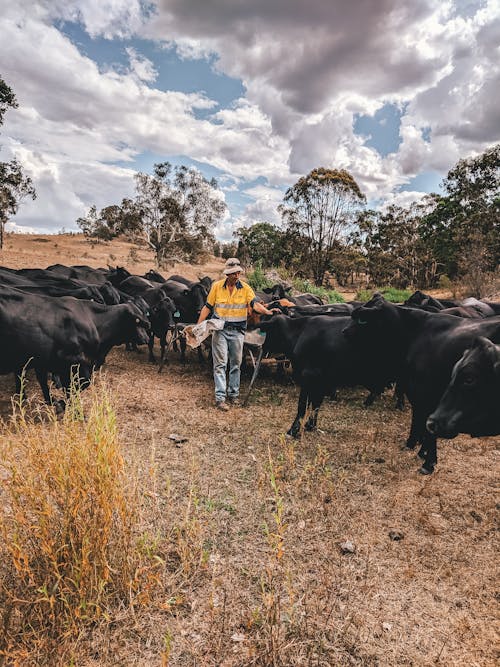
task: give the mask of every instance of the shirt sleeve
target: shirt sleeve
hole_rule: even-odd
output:
[[[250,285],[246,284],[247,293],[246,297],[247,301],[247,304],[252,305],[255,301],[256,297],[254,292]]]
[[[207,297],[206,302],[207,308],[208,306],[211,311],[214,308],[216,300],[216,289],[215,282],[211,287],[210,291]]]

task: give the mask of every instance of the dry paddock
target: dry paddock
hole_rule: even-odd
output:
[[[188,365],[182,366],[175,357],[160,376],[144,354],[126,353],[121,347],[110,354],[104,371],[116,408],[122,446],[131,466],[137,466],[149,489],[145,500],[143,533],[154,543],[169,526],[182,526],[185,554],[184,577],[165,578],[164,589],[142,607],[94,630],[81,644],[79,665],[433,665],[494,665],[497,657],[496,523],[500,508],[496,495],[498,439],[473,440],[464,436],[440,444],[438,470],[430,477],[419,476],[417,455],[401,450],[409,424],[409,410],[396,412],[390,392],[369,409],[362,407],[363,390],[343,390],[336,402],[327,401],[320,413],[318,432],[291,443],[283,435],[294,417],[297,389],[287,380],[276,379],[268,370],[258,382],[250,406],[222,414],[213,407],[211,372],[191,352]],[[11,378],[0,378],[1,412],[8,415]],[[179,444],[168,437],[174,433],[188,440]]]

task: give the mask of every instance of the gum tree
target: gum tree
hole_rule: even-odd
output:
[[[345,170],[328,169],[321,167],[311,171],[308,175],[301,178],[286,192],[283,203],[279,208],[288,231],[306,237],[309,242],[309,247],[303,260],[308,266],[316,284],[321,286],[326,271],[331,268],[332,260],[339,243],[346,238],[353,225],[355,212],[365,203],[365,197],[353,177]]]
[[[8,162],[0,162],[0,248],[3,248],[4,232],[6,223],[8,222],[9,218],[17,213],[19,206],[23,199],[27,197],[36,198],[36,192],[30,178],[23,173],[22,167],[18,160],[15,158]],[[5,113],[8,108],[17,108],[18,104],[15,95],[12,90],[0,76],[0,126],[3,122],[3,118]]]

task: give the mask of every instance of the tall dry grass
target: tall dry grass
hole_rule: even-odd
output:
[[[149,570],[140,561],[141,555],[135,544],[139,520],[137,488],[127,472],[117,436],[116,418],[108,391],[101,382],[89,392],[85,413],[80,390],[73,386],[64,417],[59,421],[51,410],[28,415],[22,403],[16,404],[11,424],[3,424],[0,451],[0,476],[3,486],[0,496],[0,662],[26,664],[56,663],[67,646],[74,645],[91,625],[110,614],[117,605],[130,605],[143,587]]]

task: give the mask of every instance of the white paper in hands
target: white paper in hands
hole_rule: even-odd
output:
[[[192,348],[196,348],[215,330],[222,330],[225,324],[224,320],[217,318],[206,320],[198,324],[194,325],[189,325],[184,328],[184,336],[185,334],[187,344]]]

